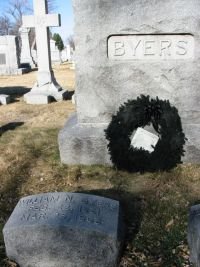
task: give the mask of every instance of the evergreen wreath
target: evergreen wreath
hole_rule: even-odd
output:
[[[168,170],[174,167],[181,162],[181,158],[185,152],[183,148],[186,139],[182,129],[181,119],[176,108],[170,105],[170,102],[166,100],[152,99],[148,96],[142,95],[135,100],[130,100],[120,107],[116,115],[114,115],[108,127],[105,131],[106,137],[108,141],[108,149],[113,163],[116,168],[122,170],[126,170],[132,172],[156,171],[161,170]],[[138,149],[131,146],[131,140],[130,138],[133,132],[139,127],[143,128],[151,123],[159,136],[159,140],[152,153],[150,153],[142,148]]]

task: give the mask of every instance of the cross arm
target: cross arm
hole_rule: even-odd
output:
[[[46,17],[46,26],[49,27],[56,27],[61,26],[61,19],[60,14],[47,14]]]
[[[22,17],[23,27],[27,28],[40,27],[56,27],[61,26],[61,21],[60,14],[43,14],[45,15],[40,15],[24,16]]]

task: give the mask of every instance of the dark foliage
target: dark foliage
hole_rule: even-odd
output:
[[[112,120],[108,127],[105,131],[107,140],[109,141],[108,147],[114,166],[121,170],[127,170],[131,172],[138,172],[165,170],[169,170],[181,162],[181,158],[184,154],[184,150],[183,148],[186,139],[182,129],[181,119],[176,108],[170,105],[169,101],[156,99],[152,99],[148,96],[142,95],[135,100],[130,100],[119,108],[117,114],[112,117]],[[159,135],[160,138],[155,148],[154,152],[150,153],[143,149],[137,149],[132,147],[130,138],[134,130],[135,130],[139,127],[144,127],[151,124]]]
[[[58,33],[54,33],[53,38],[53,40],[57,43],[55,43],[59,51],[61,51],[65,48],[64,47],[63,41],[61,37]]]

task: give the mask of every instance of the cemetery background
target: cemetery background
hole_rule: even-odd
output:
[[[55,102],[48,105],[34,106],[23,103],[23,94],[30,89],[37,73],[33,72],[22,76],[0,77],[1,93],[11,93],[13,103],[9,105],[0,107],[0,182],[0,228],[2,229],[6,221],[20,198],[24,196],[45,192],[52,192],[61,191],[90,193],[119,200],[122,204],[125,216],[125,220],[127,227],[127,234],[124,252],[120,263],[120,267],[131,266],[160,266],[164,267],[179,266],[189,266],[189,253],[186,239],[188,208],[200,199],[199,187],[200,183],[199,176],[200,166],[188,164],[182,165],[168,173],[162,173],[130,174],[126,172],[118,171],[108,167],[96,166],[89,167],[83,166],[67,166],[60,163],[57,139],[58,132],[63,126],[67,118],[75,111],[75,107],[70,101],[64,102]],[[70,64],[63,65],[54,67],[56,78],[63,87],[74,91],[74,71],[70,69]],[[15,265],[6,258],[2,234],[0,237],[0,267],[15,267]]]

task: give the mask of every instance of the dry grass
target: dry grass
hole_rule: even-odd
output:
[[[132,174],[117,171],[111,168],[100,166],[67,166],[60,163],[57,141],[58,132],[62,127],[68,117],[75,109],[71,102],[53,103],[47,106],[28,106],[22,100],[22,96],[14,94],[18,101],[6,106],[0,106],[0,125],[4,126],[0,140],[0,228],[2,228],[19,199],[23,196],[45,192],[65,191],[76,192],[85,192],[109,197],[120,200],[124,211],[124,217],[127,227],[126,243],[120,265],[122,267],[142,267],[146,266],[159,267],[190,266],[186,236],[187,228],[187,216],[189,206],[200,200],[200,166],[194,165],[182,165],[168,173],[144,174]],[[35,72],[20,77],[0,78],[1,85],[6,80],[5,85],[8,91],[9,86],[30,87],[35,78]],[[57,66],[55,73],[61,85],[73,89],[74,83],[74,73],[63,65],[60,70]],[[15,267],[15,265],[6,258],[2,235],[0,235],[0,267]]]

